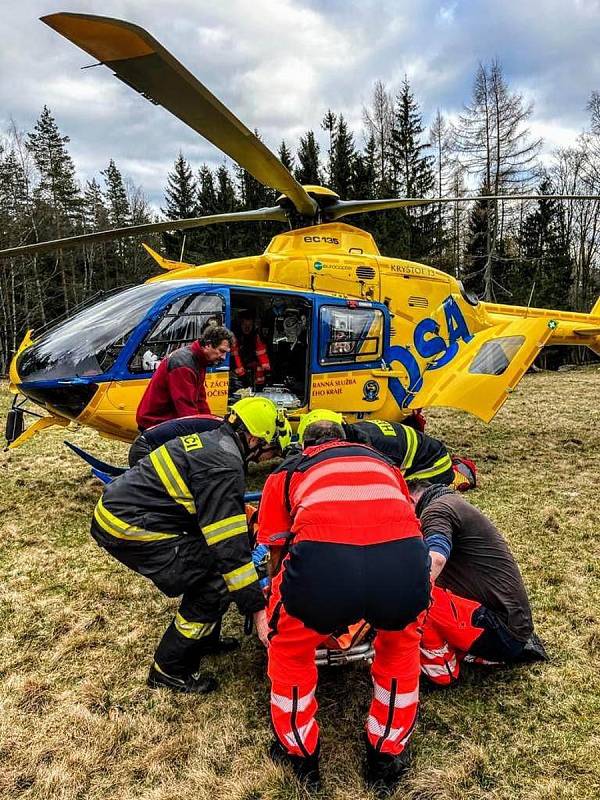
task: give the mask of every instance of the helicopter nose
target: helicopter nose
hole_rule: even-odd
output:
[[[94,383],[80,383],[69,381],[56,381],[51,385],[37,385],[22,383],[17,385],[18,391],[29,399],[49,410],[53,410],[63,416],[73,419],[77,419],[87,406],[98,389],[98,385]]]

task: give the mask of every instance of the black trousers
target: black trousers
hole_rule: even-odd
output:
[[[176,616],[165,632],[155,652],[155,660],[157,667],[168,675],[184,677],[196,671],[204,650],[219,636],[221,618],[230,603],[230,596],[221,574],[216,570],[201,541],[195,537],[186,535],[173,540],[166,546],[161,542],[158,546],[154,543],[135,544],[105,543],[106,536],[102,535],[98,544],[125,566],[151,580],[162,593],[169,597],[182,597]]]
[[[281,599],[287,612],[302,621],[305,626],[324,634],[341,630],[363,618],[378,630],[397,631],[402,630],[427,608],[430,599],[429,560],[428,552],[420,536],[370,545],[343,544],[305,540],[293,545],[286,563],[281,583]]]

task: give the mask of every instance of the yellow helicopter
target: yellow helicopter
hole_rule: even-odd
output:
[[[135,412],[155,365],[172,350],[194,340],[209,323],[233,324],[241,312],[251,310],[268,345],[275,384],[263,390],[295,418],[315,407],[335,409],[352,419],[373,417],[400,421],[419,408],[449,405],[490,421],[546,344],[585,345],[600,355],[600,299],[589,314],[479,302],[456,278],[424,264],[381,256],[371,234],[340,221],[345,215],[418,205],[468,201],[476,198],[397,199],[344,201],[326,187],[300,185],[272,152],[162,46],[142,28],[127,22],[92,15],[57,13],[41,19],[113,71],[115,75],[153,103],[162,106],[221,149],[262,183],[283,193],[273,208],[135,226],[13,248],[0,252],[0,259],[70,248],[131,235],[241,221],[280,221],[289,228],[272,239],[264,254],[200,265],[170,261],[144,245],[164,272],[141,286],[124,290],[88,308],[39,336],[29,330],[10,365],[10,387],[15,395],[7,426],[7,440],[13,449],[50,425],[67,426],[73,421],[94,428],[107,437],[130,442],[137,434]],[[213,414],[223,415],[234,388],[229,363],[207,373],[207,394]],[[46,412],[25,430],[22,416],[28,399]],[[489,197],[499,199],[538,199],[540,195]]]

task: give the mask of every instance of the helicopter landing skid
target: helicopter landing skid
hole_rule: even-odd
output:
[[[64,444],[68,447],[78,456],[86,462],[92,469],[92,474],[100,479],[104,483],[108,483],[115,478],[127,471],[127,467],[119,467],[103,461],[95,457],[81,448],[64,439]]]

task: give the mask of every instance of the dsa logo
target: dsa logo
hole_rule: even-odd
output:
[[[443,309],[448,335],[447,340],[440,335],[440,326],[433,318],[425,318],[416,325],[413,334],[413,342],[416,352],[424,359],[429,359],[424,371],[440,369],[450,363],[458,353],[460,340],[467,343],[473,339],[461,310],[454,298],[450,296],[443,301]],[[395,345],[390,347],[384,359],[394,369],[394,362],[399,363],[405,368],[407,375],[407,386],[399,378],[390,378],[389,383],[390,391],[401,408],[408,407],[423,385],[423,375],[417,359],[407,347]]]

